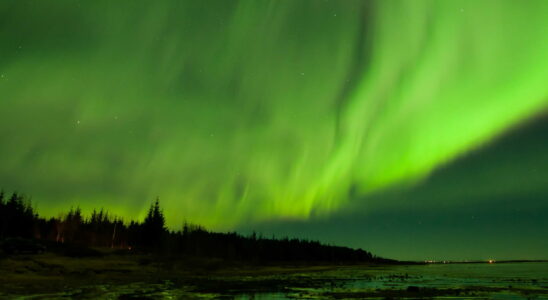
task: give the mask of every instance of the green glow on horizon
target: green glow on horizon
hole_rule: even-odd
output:
[[[280,1],[168,1],[119,3],[96,1],[81,4],[73,1],[12,1],[0,3],[0,12],[5,24],[0,32],[0,139],[0,184],[7,189],[19,189],[33,196],[41,213],[52,215],[74,204],[88,209],[101,206],[127,218],[142,216],[153,198],[160,196],[170,225],[177,228],[184,218],[215,228],[229,228],[244,222],[283,218],[307,218],[336,211],[350,201],[367,201],[367,194],[402,183],[419,181],[437,168],[493,139],[506,130],[546,109],[548,102],[548,1],[416,1]]]

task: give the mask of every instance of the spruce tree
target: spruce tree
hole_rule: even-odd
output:
[[[142,229],[143,239],[143,246],[150,249],[155,250],[159,250],[162,245],[163,239],[167,230],[165,226],[165,218],[161,210],[158,197],[150,208],[144,221]]]

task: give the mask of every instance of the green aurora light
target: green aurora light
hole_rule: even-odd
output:
[[[32,195],[41,213],[52,215],[71,205],[84,208],[105,207],[127,218],[142,216],[151,199],[160,196],[170,225],[177,228],[184,218],[215,228],[231,228],[244,222],[289,218],[300,219],[330,214],[358,198],[367,201],[368,194],[403,183],[416,183],[440,166],[494,139],[511,127],[543,111],[548,106],[548,1],[475,0],[451,1],[405,0],[357,1],[41,1],[8,0],[0,2],[0,182],[5,189],[18,189]]]

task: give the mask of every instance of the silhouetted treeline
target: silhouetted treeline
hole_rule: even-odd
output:
[[[165,225],[165,219],[158,199],[152,204],[143,222],[132,221],[127,223],[103,210],[93,211],[90,217],[84,217],[78,208],[72,209],[62,217],[46,219],[39,216],[32,207],[30,200],[16,193],[7,197],[0,191],[0,239],[11,237],[31,238],[51,242],[92,247],[107,247],[130,250],[137,252],[153,252],[172,255],[181,255],[261,262],[278,261],[316,261],[335,262],[342,261],[379,262],[388,262],[388,260],[373,256],[370,252],[337,246],[325,245],[315,241],[285,238],[281,239],[259,237],[254,233],[248,237],[235,233],[222,233],[210,232],[198,225],[186,223],[180,231],[169,231]]]

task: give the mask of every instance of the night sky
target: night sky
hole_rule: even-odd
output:
[[[476,0],[451,1],[405,0],[354,1],[288,0],[266,1],[195,0],[151,1],[1,0],[0,5],[0,187],[9,192],[16,190],[30,196],[42,216],[54,216],[77,205],[85,211],[103,207],[127,220],[142,218],[152,200],[159,196],[171,229],[179,229],[185,219],[215,230],[249,232],[254,229],[266,235],[295,236],[366,249],[381,255],[402,259],[548,259],[548,1]]]

